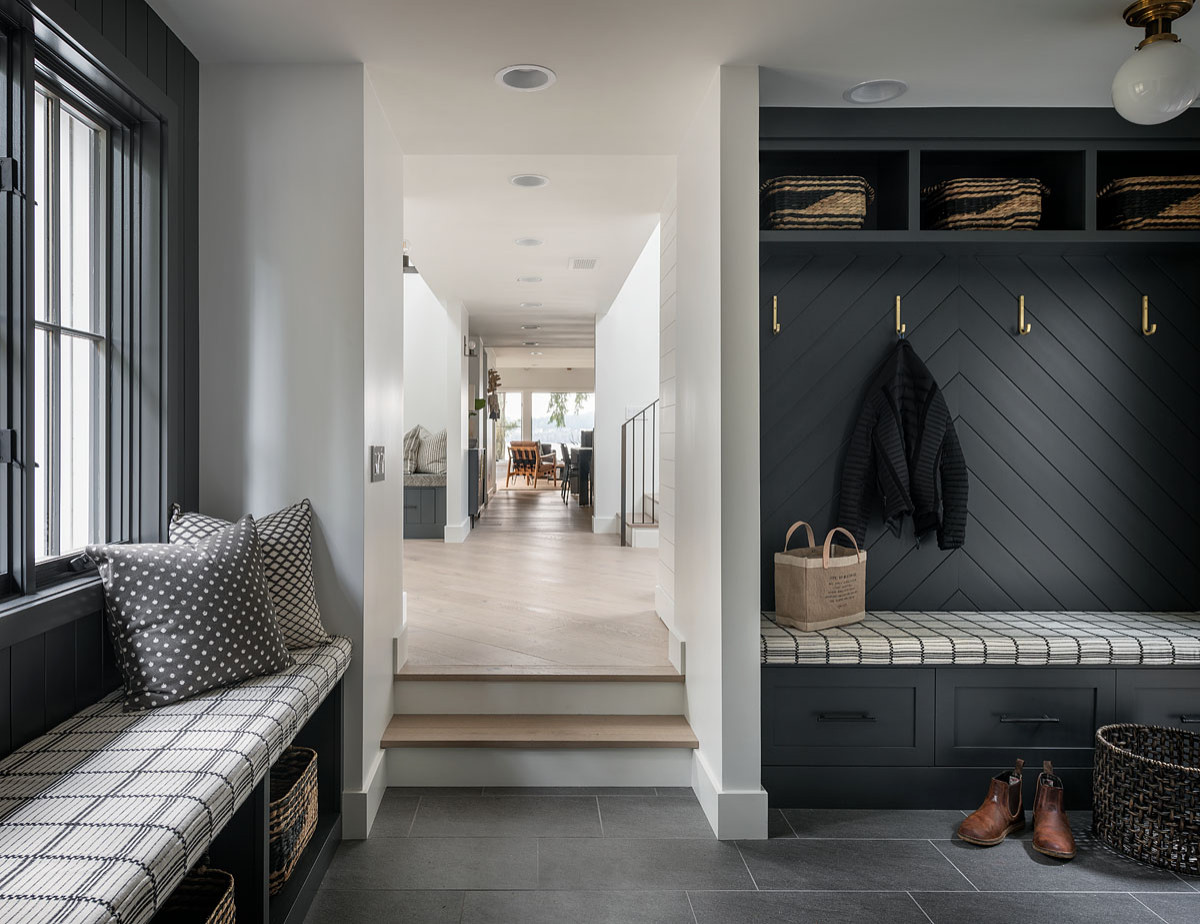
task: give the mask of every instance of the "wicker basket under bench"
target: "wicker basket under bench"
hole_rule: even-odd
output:
[[[234,895],[235,885],[234,877],[226,871],[200,866],[190,872],[174,890],[155,918],[155,923],[170,924],[235,924],[236,919]]]
[[[271,801],[269,805],[270,895],[276,895],[284,887],[316,830],[319,810],[317,766],[317,751],[308,748],[293,746],[285,750],[270,772]]]

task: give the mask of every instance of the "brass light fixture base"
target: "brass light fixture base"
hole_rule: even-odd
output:
[[[1194,0],[1136,0],[1127,6],[1123,13],[1123,17],[1128,25],[1137,28],[1144,28],[1146,37],[1136,47],[1140,49],[1156,41],[1165,40],[1178,42],[1179,38],[1171,32],[1171,23],[1192,10]]]

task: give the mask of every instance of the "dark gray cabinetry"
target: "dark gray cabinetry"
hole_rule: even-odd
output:
[[[435,487],[419,486],[405,486],[404,538],[444,538],[444,529],[446,525],[446,488],[442,486]]]

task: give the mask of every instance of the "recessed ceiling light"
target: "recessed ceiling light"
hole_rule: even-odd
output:
[[[544,354],[540,351],[530,351],[530,355],[533,356],[540,356]]]
[[[518,174],[510,177],[509,181],[512,185],[523,188],[535,188],[547,186],[549,182],[548,177],[538,174]]]
[[[861,104],[875,104],[889,101],[897,98],[907,92],[908,86],[904,81],[892,79],[874,79],[859,84],[845,91],[843,97],[846,101]]]
[[[517,281],[523,283],[539,283],[543,281],[541,276],[521,276],[517,277]]]
[[[523,247],[534,247],[542,245],[544,243],[542,240],[530,237],[520,238],[515,240],[515,245]]]
[[[521,302],[519,307],[526,309],[541,308],[543,303],[537,302]]]
[[[495,80],[499,86],[522,92],[532,92],[545,89],[554,84],[557,79],[555,72],[549,68],[541,65],[531,64],[518,64],[502,68],[495,74]]]

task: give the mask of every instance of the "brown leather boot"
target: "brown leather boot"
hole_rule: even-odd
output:
[[[1022,797],[1022,777],[1023,759],[1018,759],[1013,770],[999,773],[991,781],[987,797],[979,808],[961,823],[958,830],[958,837],[967,842],[982,846],[993,846],[999,844],[1010,834],[1024,829],[1025,825]]]
[[[1076,855],[1076,847],[1067,816],[1063,808],[1063,783],[1053,772],[1052,764],[1049,760],[1043,762],[1043,771],[1039,776],[1036,787],[1033,822],[1034,828],[1032,846],[1042,854],[1067,861]]]

